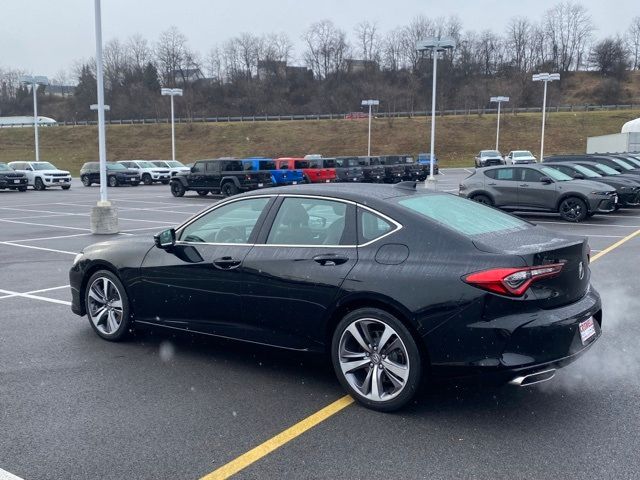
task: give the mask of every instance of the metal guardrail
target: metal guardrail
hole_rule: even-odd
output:
[[[241,122],[290,121],[324,120],[343,119],[348,113],[334,114],[305,114],[234,116],[175,117],[175,123],[218,123]],[[624,110],[640,110],[640,105],[628,104],[626,105],[563,105],[552,107],[547,107],[547,112],[586,112]],[[484,108],[482,109],[449,109],[436,111],[437,116],[463,116],[493,114],[498,113],[496,108]],[[142,118],[140,119],[107,119],[106,124],[113,125],[159,124],[170,123],[170,118]],[[375,118],[403,118],[426,117],[431,115],[431,111],[407,111],[403,112],[379,112],[375,113]],[[520,113],[542,113],[542,107],[524,107],[522,108],[502,108],[500,113],[516,115]],[[76,126],[97,125],[96,119],[86,121],[61,121],[54,124],[40,124],[39,126],[47,127],[54,126]],[[34,123],[21,123],[23,124],[0,125],[0,128],[25,127],[32,126]]]

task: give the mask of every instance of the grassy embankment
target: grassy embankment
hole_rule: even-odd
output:
[[[192,124],[176,125],[177,158],[185,162],[201,158],[213,158],[223,156],[301,156],[307,153],[321,153],[325,155],[361,155],[366,153],[367,120],[335,120],[331,121],[299,121]],[[436,120],[436,151],[442,166],[470,166],[477,151],[495,147],[496,115],[440,117]],[[623,123],[640,115],[639,111],[611,111],[605,112],[552,113],[548,116],[545,147],[545,153],[585,152],[586,137],[619,132]],[[85,161],[97,159],[97,127],[78,126],[74,127],[53,127],[40,129],[40,157],[76,174]],[[170,125],[107,126],[107,155],[109,160],[134,159],[155,159],[171,157]],[[372,154],[415,153],[429,150],[430,120],[424,118],[374,119],[372,133]],[[501,151],[505,153],[513,149],[528,149],[538,155],[541,119],[540,114],[506,114],[501,117]],[[33,158],[33,130],[29,128],[0,129],[0,162]]]

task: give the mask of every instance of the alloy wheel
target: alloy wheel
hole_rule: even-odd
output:
[[[339,364],[345,378],[354,390],[367,399],[380,402],[389,400],[399,395],[408,383],[410,369],[409,358],[406,346],[396,331],[384,322],[371,318],[364,318],[353,321],[343,332],[338,345]]]
[[[113,335],[119,328],[123,320],[123,305],[122,296],[114,282],[105,277],[97,277],[90,286],[88,292],[88,301],[87,310],[90,319],[99,332],[106,335]]]
[[[575,221],[582,218],[584,214],[582,202],[576,199],[571,198],[563,201],[561,207],[561,215],[566,219],[571,221]]]

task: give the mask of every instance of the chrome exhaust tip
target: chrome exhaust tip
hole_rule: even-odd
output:
[[[522,376],[516,377],[509,382],[509,384],[522,387],[528,386],[544,382],[552,379],[555,375],[557,369],[550,369]]]

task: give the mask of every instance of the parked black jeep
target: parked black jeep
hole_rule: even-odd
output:
[[[12,168],[5,163],[0,162],[0,189],[9,189],[21,191],[26,191],[27,189],[28,180],[24,173],[17,172]]]
[[[171,178],[170,186],[173,196],[180,197],[190,190],[195,191],[201,196],[205,196],[209,193],[231,196],[241,192],[274,186],[271,173],[267,171],[244,171],[242,161],[235,159],[209,159],[196,161],[189,172],[178,173]]]
[[[359,158],[359,161],[365,172],[365,181],[389,183],[397,183],[403,180],[404,173],[404,166],[395,164],[391,165],[384,165],[381,160],[381,157],[375,156],[368,157],[364,156]],[[373,180],[368,180],[366,172],[367,168],[371,169],[369,176]],[[365,163],[368,167],[364,167]]]
[[[409,155],[389,155],[379,157],[384,165],[399,165],[403,167],[404,171],[402,178],[404,180],[422,181],[426,179],[426,176],[421,165],[417,163],[413,157]]]
[[[325,168],[334,168],[336,172],[336,182],[362,182],[364,178],[363,170],[358,161],[358,157],[336,157],[334,158],[322,158],[323,166]]]

